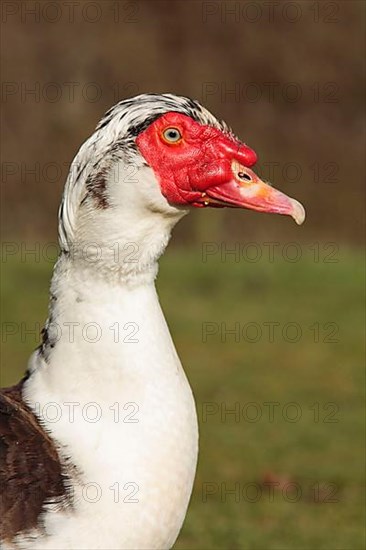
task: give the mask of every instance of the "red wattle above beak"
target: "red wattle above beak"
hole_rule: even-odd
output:
[[[250,169],[241,165],[237,161],[233,161],[232,165],[233,179],[227,183],[212,187],[207,188],[201,199],[205,206],[225,206],[251,209],[262,212],[282,214],[291,216],[298,225],[302,224],[305,219],[305,211],[301,203],[279,191],[264,182]]]

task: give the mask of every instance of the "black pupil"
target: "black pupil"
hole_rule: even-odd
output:
[[[177,139],[178,137],[178,132],[175,130],[169,130],[168,133],[168,137],[171,139]]]

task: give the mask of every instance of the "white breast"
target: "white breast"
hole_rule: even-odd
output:
[[[67,512],[45,514],[45,525],[48,536],[24,545],[28,549],[62,549],[81,548],[153,549],[170,548],[174,543],[183,522],[191,493],[196,467],[198,434],[195,408],[192,393],[176,352],[152,284],[129,289],[100,282],[92,287],[77,277],[65,277],[57,307],[57,324],[62,328],[67,322],[79,323],[74,328],[74,342],[70,342],[70,332],[64,329],[50,359],[52,365],[38,365],[27,386],[26,396],[36,411],[43,413],[46,427],[62,447],[62,452],[76,465],[79,475],[74,479],[75,509]],[[89,323],[97,323],[101,336],[97,342],[90,342],[97,334],[91,325],[87,334],[84,327]],[[63,312],[73,310],[73,316],[68,319]]]

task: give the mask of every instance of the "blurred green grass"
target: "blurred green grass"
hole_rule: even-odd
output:
[[[363,350],[364,334],[363,257],[359,251],[341,248],[338,263],[314,262],[309,254],[296,263],[287,262],[277,256],[274,262],[236,262],[229,255],[224,263],[217,254],[202,263],[200,250],[171,249],[162,257],[158,286],[161,301],[179,353],[195,394],[200,424],[200,456],[194,491],[183,530],[175,546],[176,550],[191,549],[360,549],[364,547],[364,467]],[[14,257],[2,264],[2,323],[25,323],[27,327],[42,325],[47,313],[48,287],[52,269],[52,263],[21,262]],[[2,333],[1,382],[6,386],[17,381],[24,371],[29,354],[37,344],[38,338],[29,334],[22,342],[19,333],[13,336]],[[257,342],[250,342],[254,332],[236,342],[232,334],[222,343],[220,332],[202,340],[202,326],[207,322],[232,328],[238,322],[241,330],[248,323],[257,323],[261,332]],[[302,493],[297,502],[289,502],[294,494],[276,489],[271,502],[266,479],[285,485],[293,481]],[[289,322],[298,323],[302,334],[297,342],[288,342],[282,335],[282,328]],[[336,323],[338,342],[324,342],[330,328],[324,328],[325,323]],[[273,343],[268,340],[267,322],[278,322]],[[236,405],[243,413],[239,420],[232,414],[224,415],[224,408],[233,409]],[[267,402],[277,402],[272,422],[269,418]],[[295,423],[286,419],[286,409],[291,417],[300,410],[301,416]],[[314,323],[319,323],[320,342],[314,342]],[[223,493],[221,483],[229,490],[237,486],[237,495]],[[209,482],[213,493],[204,498],[204,492]],[[207,406],[214,407],[214,414],[204,416]],[[316,487],[320,487],[320,502],[315,502]],[[332,490],[336,502],[329,502]],[[250,421],[258,411],[257,421]]]

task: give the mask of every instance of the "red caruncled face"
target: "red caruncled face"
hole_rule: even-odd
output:
[[[257,157],[254,151],[227,133],[208,125],[203,125],[180,113],[170,112],[160,117],[135,139],[141,153],[154,172],[159,182],[162,193],[170,204],[178,206],[190,205],[198,207],[207,206],[231,206],[247,208],[265,212],[273,212],[290,215],[300,224],[305,216],[303,207],[296,201],[290,198],[261,181],[249,167],[256,163]]]

